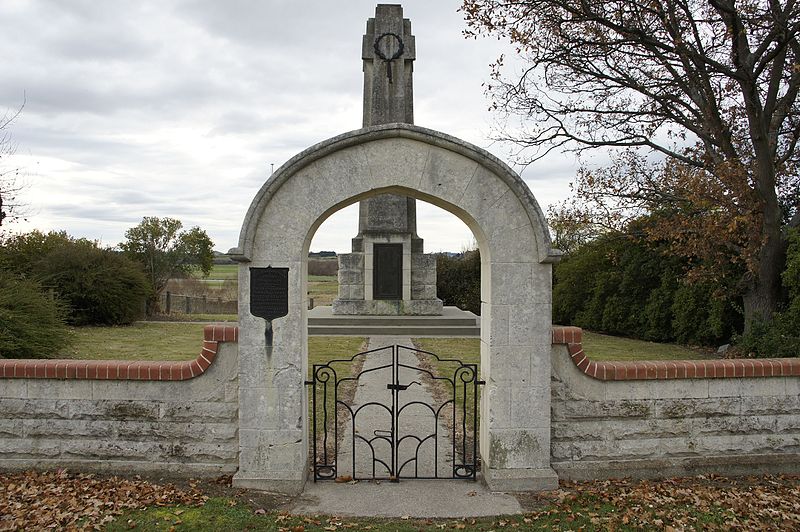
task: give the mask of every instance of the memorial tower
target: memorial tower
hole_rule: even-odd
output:
[[[436,256],[423,253],[423,240],[416,234],[416,203],[411,197],[386,194],[363,200],[359,206],[359,232],[352,242],[352,253],[339,255],[339,293],[332,306],[333,313],[343,315],[442,315],[443,304],[436,294]],[[409,19],[403,19],[402,5],[379,4],[376,9],[376,17],[368,20],[362,47],[364,79],[363,108],[363,127],[394,123],[413,123],[413,62],[415,58],[415,42]],[[395,164],[403,166],[404,162],[399,156]]]

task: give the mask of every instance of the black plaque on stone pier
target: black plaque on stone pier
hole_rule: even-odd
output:
[[[268,353],[272,346],[272,320],[288,315],[288,268],[274,268],[270,267],[262,268],[250,267],[250,311],[252,315],[266,319],[265,338],[265,343]]]
[[[288,268],[274,268],[270,267],[262,268],[250,267],[250,311],[253,315],[270,321],[288,315]]]

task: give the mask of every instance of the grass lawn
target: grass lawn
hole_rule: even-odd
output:
[[[366,346],[366,339],[361,337],[347,337],[333,336],[329,337],[316,336],[308,338],[308,368],[307,379],[312,380],[313,364],[324,364],[334,359],[349,359],[354,355],[364,350]],[[317,401],[325,400],[325,406],[329,416],[327,423],[329,434],[334,434],[333,422],[334,418],[333,414],[335,410],[334,397],[332,387],[325,396],[323,385],[317,384]],[[358,360],[351,363],[333,364],[333,368],[337,373],[339,379],[349,376],[360,370],[364,358],[360,356]],[[323,438],[324,426],[326,422],[323,416],[323,405],[318,403],[316,421],[318,449],[321,453]],[[355,383],[348,382],[339,386],[339,400],[352,403],[355,393]],[[314,419],[313,412],[313,388],[308,386],[309,430],[313,430],[311,424]],[[333,441],[329,440],[328,452],[333,453]]]
[[[202,347],[203,331],[203,324],[162,322],[160,323],[139,323],[129,326],[105,327],[77,327],[69,329],[74,342],[71,346],[59,352],[56,357],[60,358],[106,360],[190,360],[197,357]]]
[[[413,338],[413,342],[418,348],[435,354],[440,359],[455,359],[464,364],[477,364],[477,370],[476,378],[480,380],[480,340],[476,338]],[[446,362],[430,356],[421,355],[422,363],[430,363],[438,376],[455,380],[457,384],[462,374],[469,378],[469,372],[456,372],[461,365],[455,362]],[[474,408],[471,383],[467,388],[466,402],[464,401],[463,386],[456,386],[456,395],[455,400],[458,405],[465,404],[468,426],[471,422]],[[450,385],[443,385],[443,394],[439,399],[450,398],[453,390]],[[478,404],[480,401],[480,395],[481,387],[478,386]]]
[[[602,361],[632,361],[681,360],[692,360],[714,358],[712,354],[708,354],[701,351],[674,344],[657,343],[621,337],[617,337],[583,331],[583,345],[584,351],[591,360]]]
[[[590,359],[598,361],[642,361],[671,360],[696,360],[714,358],[714,354],[674,344],[664,344],[621,337],[617,337],[583,331],[583,347],[585,352]],[[456,358],[466,363],[480,363],[480,341],[476,338],[415,338],[414,341],[421,349],[435,353],[443,358]]]
[[[238,314],[187,314],[174,312],[168,315],[160,315],[152,317],[151,319],[166,322],[199,322],[228,323],[235,324],[238,320]]]
[[[423,350],[437,354],[441,358],[446,358],[457,359],[465,363],[480,363],[480,340],[477,338],[414,338],[413,341],[416,346]]]
[[[137,323],[131,326],[117,327],[71,327],[73,345],[57,353],[57,357],[81,359],[139,360],[189,360],[196,357],[201,347],[203,323],[190,323],[159,322],[155,323]],[[584,349],[591,359],[601,361],[708,359],[715,355],[672,344],[662,344],[599,334],[584,331]],[[454,358],[466,363],[480,363],[480,341],[476,338],[417,338],[413,340],[419,348],[436,354],[441,358]],[[309,366],[334,357],[351,356],[361,350],[364,338],[338,337],[309,337]],[[235,323],[237,315],[191,315],[192,320]],[[442,371],[449,370],[449,366],[441,366]]]
[[[324,336],[308,336],[309,368],[308,376],[310,379],[312,364],[321,364],[333,359],[349,358],[362,351],[365,343],[365,338],[359,337],[333,336],[328,337]]]
[[[308,297],[314,299],[315,306],[329,306],[338,294],[338,281],[337,276],[330,276],[308,275]],[[199,278],[203,285],[213,289],[223,289],[227,280],[237,280],[237,265],[215,265],[211,273],[208,278]],[[214,317],[214,315],[192,315],[184,317],[188,320],[197,321],[235,321],[235,317],[233,320]],[[211,316],[201,318],[198,316]]]
[[[112,360],[190,360],[196,358],[202,346],[203,331],[204,323],[185,323],[159,322],[157,323],[137,323],[131,326],[117,327],[74,327],[70,329],[74,345],[58,353],[58,357],[77,359]],[[322,363],[333,358],[342,358],[349,357],[360,351],[364,343],[364,338],[350,337],[316,337],[309,337],[309,367],[315,363]]]
[[[739,479],[712,476],[658,481],[634,481],[626,479],[577,483],[563,482],[558,493],[545,493],[522,505],[527,507],[523,514],[472,519],[350,518],[327,516],[300,516],[261,506],[246,493],[236,496],[213,496],[201,506],[181,505],[152,505],[142,510],[127,510],[108,525],[107,530],[117,531],[133,529],[146,531],[189,530],[318,531],[370,530],[374,531],[499,530],[710,530],[796,530],[799,525],[797,477],[751,477]]]

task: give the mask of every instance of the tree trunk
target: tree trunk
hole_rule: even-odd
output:
[[[750,284],[748,291],[743,295],[744,325],[744,333],[750,332],[754,323],[771,321],[772,315],[776,311],[781,295],[781,276],[785,263],[786,243],[782,237],[779,226],[777,231],[773,230],[766,234],[764,244],[758,256],[757,275]]]

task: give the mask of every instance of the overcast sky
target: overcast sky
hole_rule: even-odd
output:
[[[21,199],[29,205],[30,220],[11,227],[19,230],[54,229],[116,245],[143,216],[170,216],[205,229],[221,252],[237,245],[239,229],[251,200],[271,172],[295,154],[322,140],[361,127],[362,76],[361,41],[367,18],[374,16],[376,2],[360,0],[169,0],[109,1],[87,0],[2,0],[3,53],[0,62],[0,111],[25,106],[10,130],[18,147],[13,163],[25,169],[27,187]],[[509,148],[491,142],[494,121],[482,85],[489,77],[489,65],[503,50],[503,44],[493,39],[465,40],[458,0],[408,0],[402,3],[416,39],[417,57],[414,68],[415,124],[463,138],[509,161]],[[521,173],[543,208],[566,197],[576,166],[573,157],[555,153]],[[427,251],[458,250],[470,243],[472,235],[460,221],[435,207],[418,205],[418,227]],[[352,206],[331,217],[316,233],[311,250],[349,251],[350,241],[357,231],[357,207]]]

